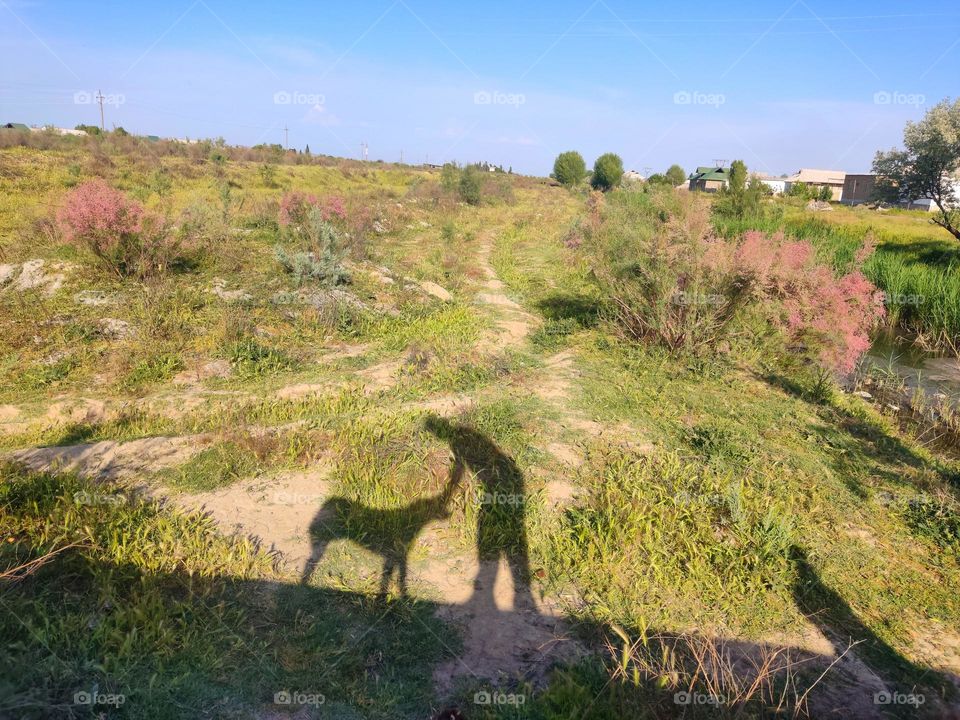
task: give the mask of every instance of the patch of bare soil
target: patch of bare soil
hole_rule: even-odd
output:
[[[438,616],[458,627],[463,634],[463,651],[455,658],[437,667],[433,677],[438,696],[445,697],[450,694],[458,677],[465,676],[496,683],[523,680],[542,687],[549,669],[556,663],[574,661],[587,653],[586,649],[569,635],[569,629],[559,609],[553,603],[533,597],[526,587],[519,594],[511,581],[511,572],[505,560],[479,562],[473,557],[460,557],[441,563],[435,562],[414,570],[414,578],[435,588],[445,604],[438,610]]]
[[[492,239],[487,234],[479,244],[478,263],[484,278],[482,285],[485,291],[477,295],[478,302],[496,309],[497,319],[497,331],[493,336],[484,338],[484,344],[499,348],[514,346],[520,344],[531,331],[536,323],[536,319],[506,295],[504,283],[499,279],[490,263],[490,255],[492,251]]]
[[[225,531],[259,540],[264,547],[279,553],[284,563],[299,572],[311,554],[310,524],[330,492],[328,480],[329,466],[308,471],[283,473],[274,477],[249,479],[219,490],[198,494],[173,494],[172,501],[184,509],[199,509],[208,513]]]
[[[76,471],[80,476],[102,479],[132,479],[157,470],[181,464],[203,448],[207,439],[199,434],[192,436],[143,438],[126,442],[104,441],[93,443],[64,446],[29,448],[12,452],[9,457],[35,471]]]

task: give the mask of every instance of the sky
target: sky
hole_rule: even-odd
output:
[[[960,4],[954,0],[902,1],[782,0],[691,4],[589,0],[542,2],[395,0],[340,2],[189,0],[93,2],[37,0],[0,0],[0,121],[67,127],[101,121],[94,95],[103,92],[106,125],[163,137],[222,138],[232,144],[280,143],[318,153],[358,158],[365,143],[370,160],[443,163],[486,161],[529,174],[547,175],[558,152],[578,149],[590,164],[601,152],[617,152],[627,168],[648,174],[678,162],[686,171],[721,160],[743,159],[752,170],[778,176],[805,167],[868,172],[874,152],[901,144],[903,125],[946,97],[960,96]]]

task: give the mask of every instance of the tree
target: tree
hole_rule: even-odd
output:
[[[567,151],[559,154],[555,161],[553,171],[553,177],[564,186],[572,187],[580,183],[584,178],[586,174],[586,167],[584,159],[580,153],[576,151]]]
[[[482,188],[480,171],[475,165],[470,165],[463,168],[460,174],[459,187],[458,189],[460,197],[463,201],[471,205],[479,205],[481,200]]]
[[[719,191],[714,210],[720,215],[741,219],[747,217],[756,217],[760,215],[762,210],[761,201],[765,193],[765,184],[756,177],[748,178],[747,165],[741,160],[735,160],[731,165],[728,184]]]
[[[672,184],[665,174],[655,173],[648,177],[646,182],[651,185],[672,185]]]
[[[622,159],[617,155],[613,153],[606,153],[598,157],[595,162],[591,182],[594,189],[600,190],[606,192],[619,185],[622,181],[624,171]]]
[[[665,178],[669,183],[671,185],[675,187],[684,183],[687,178],[686,174],[682,167],[677,164],[672,164],[665,174]]]
[[[823,185],[819,190],[817,199],[821,201],[828,202],[833,199],[833,194],[831,189],[829,186]]]
[[[904,150],[877,151],[872,167],[877,176],[877,194],[880,199],[901,200],[931,199],[939,210],[939,215],[931,219],[960,241],[960,209],[958,205],[956,173],[960,167],[960,98],[951,103],[947,98],[931,108],[919,123],[908,122],[904,130]]]

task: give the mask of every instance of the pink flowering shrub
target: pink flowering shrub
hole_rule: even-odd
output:
[[[744,287],[748,287],[753,300],[770,306],[769,321],[786,333],[791,343],[805,346],[815,351],[824,368],[843,373],[850,372],[870,345],[869,333],[884,316],[885,310],[882,293],[858,270],[837,278],[829,267],[815,262],[813,246],[809,242],[786,241],[782,233],[770,236],[754,231],[745,234],[735,253],[736,270]],[[863,262],[871,251],[869,243],[858,255],[857,260]]]
[[[280,226],[284,228],[292,226],[296,228],[305,226],[310,210],[318,204],[316,196],[295,190],[285,193],[280,200],[278,221]]]
[[[338,196],[332,196],[321,201],[315,195],[296,190],[284,194],[280,200],[278,220],[279,224],[282,228],[290,228],[295,232],[308,224],[310,211],[314,208],[320,208],[323,219],[327,221],[336,220],[344,220],[347,216],[344,200]]]
[[[88,250],[120,276],[132,275],[142,277],[163,271],[176,256],[176,246],[168,237],[161,219],[145,211],[139,203],[128,198],[121,192],[112,188],[101,179],[83,182],[68,192],[56,214],[55,222],[58,229],[67,242]]]
[[[582,248],[587,253],[592,273],[608,297],[618,326],[627,337],[694,352],[729,347],[731,339],[773,328],[791,348],[800,348],[814,355],[824,368],[840,373],[850,372],[870,344],[869,332],[885,316],[882,295],[858,270],[837,278],[829,267],[817,262],[812,244],[786,240],[781,232],[771,236],[748,231],[738,243],[714,237],[707,202],[698,196],[667,193],[651,196],[633,193],[610,197],[595,231],[589,219]],[[856,258],[861,263],[872,249],[869,244]]]

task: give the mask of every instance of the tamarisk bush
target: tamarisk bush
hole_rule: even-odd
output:
[[[146,211],[141,205],[99,179],[83,182],[68,192],[56,214],[55,224],[67,242],[90,252],[119,277],[133,276],[141,278],[161,273],[179,259],[179,244],[168,235],[164,219]]]

